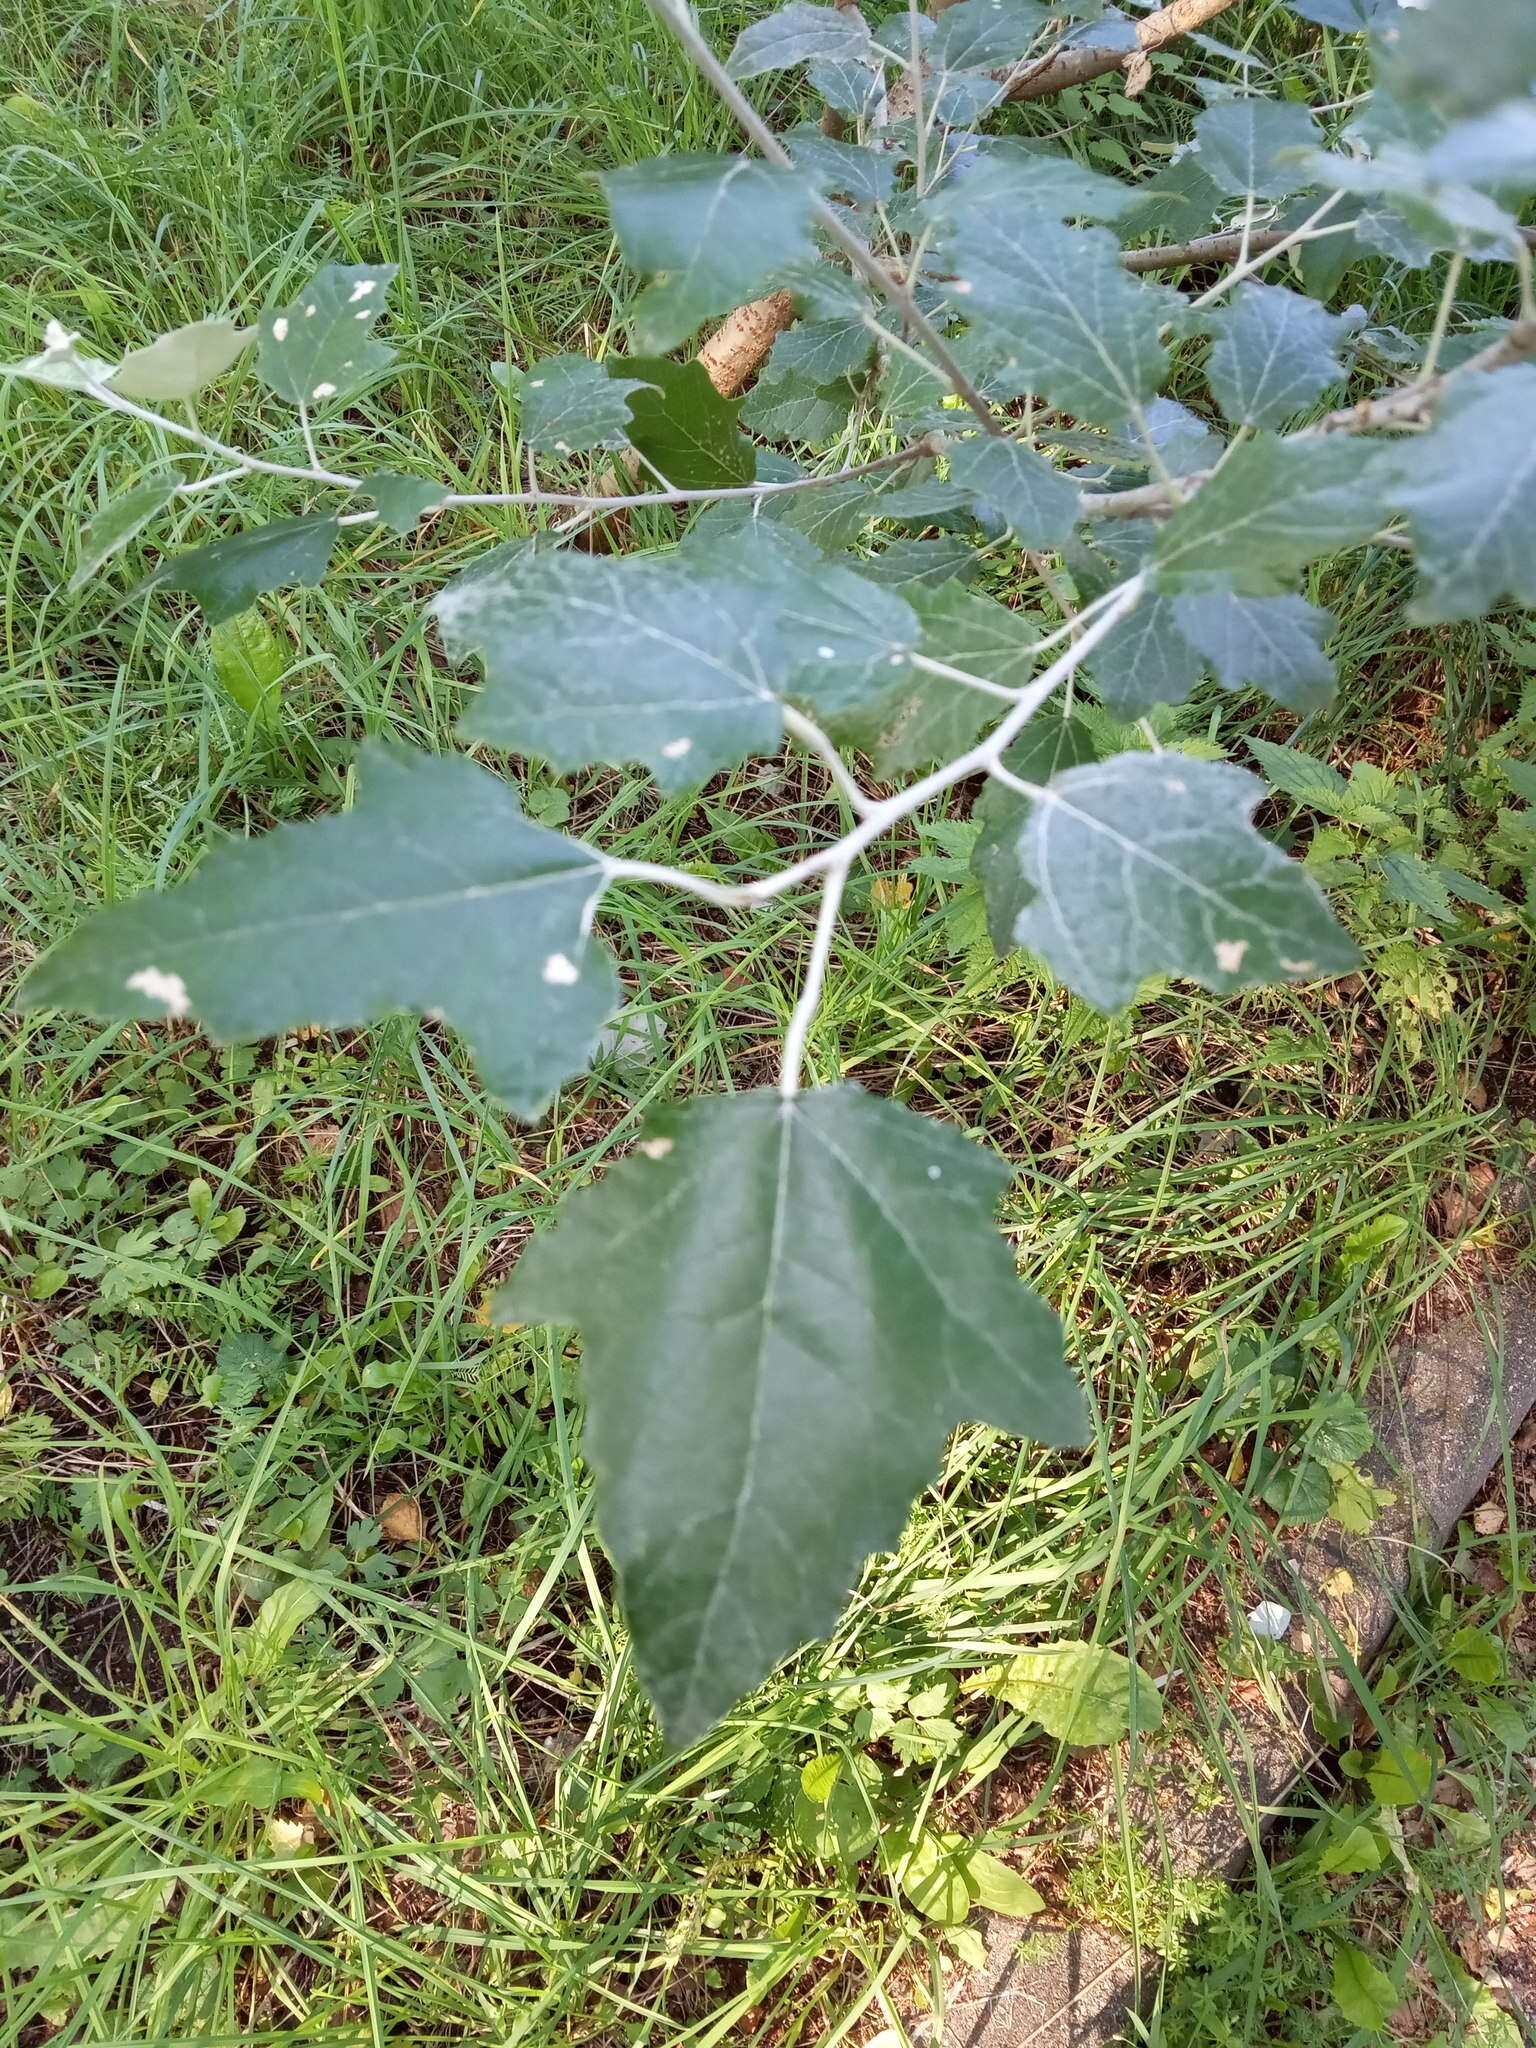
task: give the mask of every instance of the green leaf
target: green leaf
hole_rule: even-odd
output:
[[[870,365],[876,339],[861,321],[840,318],[801,322],[776,337],[769,361],[774,370],[793,371],[814,385],[824,384],[861,373]]]
[[[439,506],[448,492],[445,486],[401,473],[384,471],[370,473],[362,479],[362,487],[372,499],[381,522],[399,535],[411,532],[427,512]]]
[[[1390,1979],[1363,1951],[1346,1944],[1336,1947],[1332,1977],[1332,1995],[1343,2016],[1350,2024],[1375,2032],[1384,2027],[1403,2000]]]
[[[1038,1891],[1019,1873],[993,1855],[981,1850],[971,1850],[965,1860],[965,1873],[978,1905],[1010,1918],[1026,1919],[1044,1910],[1044,1901]]]
[[[893,1547],[915,1492],[932,1478],[945,1437],[964,1418],[1058,1442],[1082,1439],[1083,1399],[1062,1363],[1057,1319],[1015,1276],[1013,1257],[990,1220],[1011,1170],[952,1130],[847,1085],[784,1098],[771,1088],[693,1103],[654,1114],[635,1155],[563,1205],[553,1231],[536,1236],[492,1308],[495,1319],[580,1325],[586,1338],[584,1452],[596,1475],[599,1526],[617,1566],[641,1676],[674,1743],[696,1737],[800,1643],[829,1629],[869,1554]]]
[[[1382,1868],[1383,1848],[1379,1838],[1369,1827],[1355,1823],[1339,1840],[1323,1850],[1318,1861],[1318,1871],[1323,1874],[1357,1875]]]
[[[1178,627],[1175,599],[1153,589],[1099,644],[1086,659],[1096,691],[1109,711],[1120,722],[1130,724],[1160,704],[1181,704],[1203,677],[1205,661]]]
[[[1025,880],[1037,891],[1015,926],[1015,941],[1039,955],[1079,996],[1106,1013],[1125,1007],[1146,975],[1178,973],[1217,993],[1347,971],[1359,963],[1357,949],[1335,922],[1316,883],[1247,822],[1265,787],[1241,768],[1178,754],[1126,753],[1058,775],[1031,806],[1016,849]]]
[[[1028,54],[1052,21],[1051,10],[1035,0],[960,0],[940,13],[925,52],[932,67],[950,71],[985,70],[1012,65]]]
[[[1269,597],[1248,597],[1235,592],[1180,592],[1172,601],[1172,618],[1179,632],[1210,667],[1219,682],[1228,689],[1258,688],[1300,716],[1320,710],[1332,701],[1337,678],[1333,662],[1320,645],[1335,629],[1334,615],[1294,594]]]
[[[1307,1426],[1306,1445],[1309,1454],[1326,1464],[1348,1464],[1366,1455],[1375,1444],[1375,1433],[1370,1420],[1353,1395],[1346,1392],[1333,1392],[1319,1397],[1314,1406]]]
[[[1348,798],[1348,780],[1331,764],[1289,746],[1254,738],[1247,742],[1270,785],[1310,808],[1336,814],[1340,799]]]
[[[223,620],[210,630],[209,650],[216,676],[230,698],[249,718],[273,734],[282,729],[280,682],[288,667],[289,654],[259,610],[254,608]]]
[[[836,722],[835,735],[867,751],[881,780],[963,753],[997,714],[1001,701],[956,681],[913,669]],[[1035,674],[1039,633],[1033,624],[994,600],[971,595],[951,579],[932,592],[910,591],[922,633],[920,653],[1008,687],[1016,687]]]
[[[686,547],[682,558],[709,580],[723,607],[738,593],[757,588],[770,600],[775,633],[765,675],[776,692],[805,700],[819,714],[833,719],[904,684],[921,633],[917,614],[903,598],[856,573],[850,564],[829,564],[812,543],[793,529],[762,525],[758,529]]]
[[[1020,915],[1035,892],[1025,878],[1015,851],[1033,800],[999,781],[988,780],[974,812],[981,827],[970,856],[970,866],[983,891],[989,936],[999,958],[1005,958],[1017,948],[1014,934]],[[1096,761],[1100,753],[1086,727],[1051,703],[1035,714],[1003,756],[1003,766],[1020,779],[1041,785],[1068,769]]]
[[[190,1795],[196,1803],[217,1808],[236,1806],[267,1812],[289,1795],[288,1784],[293,1775],[275,1755],[255,1754],[200,1776],[190,1788]]]
[[[1536,106],[1529,101],[1513,100],[1474,118],[1453,124],[1441,139],[1424,153],[1431,182],[1459,182],[1502,187],[1507,195],[1514,187],[1525,193],[1536,178]]]
[[[940,1926],[959,1926],[968,1916],[975,1894],[967,1874],[969,1855],[963,1837],[923,1829],[909,1849],[896,1860],[893,1873],[903,1893],[920,1914]]]
[[[81,588],[110,558],[129,544],[173,498],[182,480],[175,472],[163,471],[147,477],[119,497],[108,500],[80,532],[80,556],[67,588],[71,593]]]
[[[1279,199],[1312,184],[1315,174],[1305,159],[1320,139],[1312,114],[1305,105],[1275,99],[1249,98],[1220,102],[1204,109],[1194,121],[1201,167],[1224,192]]]
[[[1100,425],[1117,425],[1156,393],[1168,366],[1159,334],[1174,296],[1166,287],[1142,283],[1124,271],[1116,238],[1101,229],[1071,228],[1031,212],[1015,213],[998,204],[990,181],[972,204],[963,189],[951,206],[952,224],[944,235],[949,260],[959,275],[949,289],[956,307],[999,344],[1004,367],[1018,372],[1050,404]]]
[[[783,138],[797,165],[822,192],[847,198],[855,206],[872,206],[888,200],[896,189],[897,159],[895,154],[826,137],[815,123],[800,123],[784,133]],[[846,273],[838,273],[846,287],[858,294],[858,283]]]
[[[1389,452],[1394,459],[1393,502],[1404,512],[1418,550],[1422,581],[1413,614],[1421,621],[1439,622],[1480,617],[1506,597],[1536,606],[1536,365],[1520,364],[1483,375],[1446,407],[1430,431]]]
[[[1378,856],[1373,864],[1386,886],[1386,893],[1392,901],[1417,910],[1438,921],[1453,921],[1458,914],[1447,885],[1450,872],[1405,851],[1391,851]]]
[[[987,199],[998,206],[1055,220],[1115,221],[1137,206],[1140,190],[1081,164],[1038,139],[1009,136],[976,137],[977,155],[953,184],[946,180],[924,204],[924,218],[941,221],[950,217],[952,200],[974,209]],[[956,10],[951,7],[940,21],[952,18]]]
[[[1096,1746],[1117,1741],[1135,1728],[1146,1733],[1160,1725],[1163,1703],[1149,1676],[1120,1652],[1088,1642],[1070,1640],[1033,1648],[1011,1659],[998,1682],[988,1689],[1010,1706],[1033,1717],[1054,1738],[1078,1746]]]
[[[1279,428],[1341,380],[1343,373],[1338,354],[1356,324],[1346,317],[1330,313],[1313,299],[1278,286],[1249,281],[1241,285],[1223,316],[1207,370],[1211,390],[1228,421],[1265,428]]]
[[[841,1774],[842,1758],[835,1752],[828,1752],[809,1760],[802,1768],[800,1782],[801,1789],[807,1799],[817,1804],[824,1804],[829,1800]]]
[[[859,565],[865,578],[901,591],[914,602],[925,593],[936,592],[949,583],[969,581],[982,564],[976,549],[957,536],[946,535],[928,539],[899,539],[888,543],[878,554],[864,558]]]
[[[1494,1684],[1500,1681],[1505,1674],[1505,1661],[1502,1645],[1486,1631],[1465,1625],[1453,1633],[1445,1647],[1445,1659],[1450,1668],[1461,1678],[1474,1685]]]
[[[195,1015],[222,1039],[261,1038],[308,1025],[357,1026],[398,1010],[437,1011],[468,1038],[487,1087],[521,1116],[536,1115],[565,1077],[581,1069],[621,996],[605,952],[587,933],[605,873],[600,855],[524,819],[511,788],[474,763],[371,744],[360,755],[360,797],[349,814],[278,828],[255,841],[219,846],[183,886],[102,911],[39,960],[22,987],[26,1005],[77,1009],[103,1018]]]
[[[1421,1804],[1429,1801],[1438,1767],[1438,1759],[1433,1752],[1400,1738],[1378,1750],[1366,1772],[1366,1780],[1373,1797],[1383,1806],[1397,1807]]]
[[[716,390],[704,365],[696,359],[680,363],[665,357],[608,358],[609,377],[626,383],[620,372],[631,372],[638,380],[629,403],[631,418],[627,438],[636,451],[677,489],[727,488],[752,482],[757,472],[757,452],[738,424],[742,401],[728,399]]]
[[[813,60],[857,60],[870,54],[872,41],[867,23],[857,9],[808,4],[806,0],[788,0],[763,19],[754,22],[739,34],[726,63],[732,77],[741,80]]]
[[[974,496],[984,514],[993,514],[1010,528],[1023,549],[1057,551],[1070,537],[1079,516],[1079,486],[1036,452],[1015,440],[982,434],[959,444],[949,452],[950,479]]]
[[[1453,113],[1470,114],[1522,95],[1536,83],[1536,16],[1524,0],[1436,0],[1429,7],[1385,15],[1373,40],[1381,69],[1405,98],[1426,100]]]
[[[816,254],[808,229],[816,197],[809,181],[798,172],[739,156],[705,153],[678,153],[601,174],[611,218],[623,255],[636,270],[654,279],[632,309],[636,335],[642,352],[664,353],[687,339],[705,319],[750,300],[778,270]]]
[[[792,1824],[796,1837],[810,1855],[821,1862],[850,1867],[872,1852],[879,1840],[880,1829],[865,1783],[841,1781],[834,1785],[824,1803],[807,1796],[802,1786],[796,1790],[792,1812]],[[872,1766],[877,1775],[880,1767]]]
[[[165,559],[141,586],[144,591],[163,589],[188,593],[197,600],[211,624],[216,625],[250,608],[260,594],[290,585],[313,587],[321,583],[340,530],[335,516],[311,516],[277,521]]]
[[[1281,439],[1261,435],[1234,450],[1206,483],[1167,519],[1158,536],[1155,554],[1161,587],[1206,589],[1223,580],[1253,595],[1279,595],[1312,560],[1369,539],[1384,522],[1390,504],[1391,451],[1342,436]]]
[[[1327,1516],[1333,1499],[1333,1485],[1325,1466],[1310,1456],[1261,1461],[1260,1499],[1275,1512],[1282,1523],[1318,1523]]]
[[[528,553],[504,560],[495,575],[472,574],[443,589],[433,606],[446,648],[454,660],[476,651],[484,662],[486,687],[459,723],[462,735],[542,756],[563,772],[598,760],[618,766],[643,760],[666,791],[692,786],[755,752],[773,752],[782,740],[782,714],[771,680],[782,676],[786,661],[771,598],[740,575],[730,581],[696,568],[684,556],[612,558],[563,553]]]
[[[278,396],[311,409],[347,399],[394,360],[394,351],[372,336],[372,327],[385,310],[386,295],[398,267],[392,265],[324,266],[290,305],[261,314],[259,321],[258,376]]]
[[[771,363],[746,396],[742,410],[743,422],[755,433],[775,442],[797,442],[813,448],[823,447],[846,427],[854,393],[846,379],[827,384],[815,384],[792,370],[787,371]]]
[[[172,330],[145,347],[128,353],[109,377],[110,387],[133,399],[153,403],[189,399],[231,367],[256,338],[255,331],[228,319],[207,319]]]
[[[600,364],[583,355],[569,354],[535,363],[520,382],[519,432],[526,446],[536,452],[568,454],[575,451],[622,448],[629,439],[630,394],[644,388],[645,378],[624,375],[631,366],[616,360]]]

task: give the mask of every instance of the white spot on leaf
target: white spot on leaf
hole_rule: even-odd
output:
[[[974,290],[971,280],[957,279],[953,281],[951,288],[956,295],[968,295]]]
[[[528,389],[536,389],[543,388],[545,380],[541,378],[531,380]]]
[[[1222,940],[1216,942],[1215,949],[1218,968],[1224,974],[1236,974],[1240,972],[1250,943],[1246,940]]]
[[[167,1017],[184,1017],[190,1011],[190,997],[185,984],[180,976],[172,972],[164,972],[151,964],[130,975],[125,986],[165,1005]]]
[[[661,749],[664,758],[674,760],[683,758],[690,752],[693,744],[692,739],[686,736],[681,736],[664,744]]]
[[[545,960],[542,970],[542,979],[548,984],[566,986],[575,984],[580,978],[580,969],[564,953],[553,953]]]
[[[657,1137],[640,1141],[637,1148],[640,1153],[653,1160],[662,1160],[674,1150],[674,1140],[666,1137]]]
[[[278,317],[272,322],[272,338],[279,343],[286,339],[289,331],[289,321],[284,317]]]
[[[822,659],[831,659],[835,657],[835,650],[832,646],[826,645],[820,645],[817,650],[818,657]]]
[[[361,280],[354,284],[349,297],[349,303],[355,303],[371,295],[378,288],[375,280]]]
[[[942,1168],[935,1164],[931,1164],[927,1169],[927,1176],[930,1181],[938,1181],[942,1176]]]
[[[1279,963],[1283,969],[1289,972],[1301,974],[1310,973],[1316,969],[1316,961],[1311,959],[1299,960],[1293,960],[1282,957]]]
[[[1187,793],[1187,785],[1183,780],[1171,777],[1166,777],[1163,782],[1163,786],[1166,792],[1176,795],[1182,795]]]
[[[318,309],[317,304],[312,303],[304,308],[305,318],[313,317],[317,313]]]
[[[323,381],[313,386],[312,397],[317,400],[323,399],[335,394],[337,388],[333,382]]]

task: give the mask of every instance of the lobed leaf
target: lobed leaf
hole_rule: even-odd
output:
[[[601,179],[617,239],[628,263],[653,280],[636,302],[632,314],[639,347],[648,354],[668,351],[687,339],[705,319],[746,302],[781,269],[816,255],[809,228],[817,196],[808,178],[796,171],[739,156],[707,153],[681,153],[602,173]]]
[[[788,0],[763,19],[752,23],[739,34],[726,62],[732,77],[742,81],[772,70],[788,68],[813,60],[859,60],[871,52],[872,40],[867,23],[856,8],[808,4],[808,0]]]
[[[1012,65],[1030,53],[1039,37],[1052,26],[1053,11],[1036,0],[959,0],[941,11],[925,50],[930,64],[940,71],[986,70]]]
[[[1217,993],[1347,971],[1358,963],[1357,949],[1335,922],[1316,883],[1248,823],[1265,786],[1242,769],[1177,754],[1127,753],[1056,776],[1031,806],[1016,848],[1024,879],[1036,892],[1016,922],[1014,940],[1040,956],[1076,993],[1105,1013],[1124,1008],[1145,976],[1158,972],[1180,974]]]
[[[949,289],[955,302],[980,331],[996,338],[1003,362],[1053,405],[1105,426],[1117,424],[1155,394],[1168,365],[1159,335],[1172,294],[1163,287],[1141,283],[1125,272],[1115,238],[1103,230],[1075,228],[1001,205],[989,184],[975,206],[954,204],[944,243],[958,276]]]
[[[1202,169],[1224,192],[1277,199],[1301,190],[1314,180],[1307,158],[1319,139],[1316,124],[1308,107],[1291,101],[1247,98],[1220,102],[1204,109],[1195,120],[1195,135]]]
[[[629,400],[630,422],[626,436],[635,450],[677,489],[729,488],[752,482],[758,471],[757,450],[739,426],[742,401],[729,399],[716,389],[704,365],[696,359],[681,363],[666,357],[608,358],[607,371],[616,382],[631,383],[622,373],[632,371],[636,379]]]
[[[532,366],[520,384],[519,430],[525,445],[535,452],[563,454],[593,449],[618,449],[629,440],[630,395],[647,387],[644,376],[626,376],[623,371],[631,366],[620,362],[598,363],[585,356],[571,354],[548,359]]]
[[[104,383],[111,375],[113,365],[78,349],[79,335],[67,332],[57,320],[51,320],[46,323],[44,348],[35,355],[17,363],[0,364],[0,376],[15,377],[61,389],[82,391],[94,383]]]
[[[1034,450],[1013,439],[981,434],[952,447],[949,456],[950,479],[974,497],[983,516],[991,515],[1012,530],[1021,547],[1033,550],[1058,550],[1068,541],[1079,516],[1079,487]]]
[[[1334,664],[1321,645],[1337,624],[1331,613],[1294,594],[1253,598],[1233,591],[1183,592],[1172,599],[1172,618],[1177,629],[1210,667],[1219,682],[1228,689],[1259,688],[1290,710],[1304,716],[1323,708],[1332,700],[1337,679]]]
[[[673,1743],[693,1740],[802,1642],[828,1631],[869,1554],[894,1546],[915,1493],[933,1477],[946,1435],[967,1418],[1055,1442],[1081,1441],[1086,1419],[1081,1395],[1063,1363],[1057,1318],[1015,1276],[1012,1256],[990,1220],[1011,1170],[956,1132],[848,1085],[785,1098],[771,1090],[697,1101],[653,1115],[635,1155],[563,1205],[552,1230],[536,1236],[492,1309],[499,1319],[579,1325],[585,1337],[586,1455],[595,1473],[600,1530],[617,1566],[639,1672]]]
[[[263,592],[290,585],[315,586],[321,583],[340,531],[337,517],[315,515],[277,521],[165,559],[147,578],[142,588],[180,591],[193,595],[211,624],[217,624],[247,610]]]
[[[1313,299],[1281,287],[1250,281],[1241,285],[1221,320],[1207,370],[1210,388],[1228,421],[1264,428],[1279,428],[1340,381],[1344,373],[1338,355],[1357,322],[1329,312]]]
[[[1015,930],[1020,916],[1035,892],[1021,868],[1016,849],[1034,800],[999,780],[988,779],[974,812],[980,828],[970,856],[971,870],[983,891],[989,937],[1000,959],[1016,950]],[[1021,780],[1042,785],[1066,770],[1096,761],[1100,753],[1089,731],[1053,702],[1035,714],[1001,758],[1006,769]]]
[[[563,771],[599,761],[618,766],[642,760],[666,791],[695,785],[754,752],[772,752],[780,744],[783,717],[773,687],[785,664],[772,597],[742,576],[730,582],[697,570],[681,557],[600,557],[562,552],[521,554],[503,560],[492,574],[473,573],[444,588],[432,606],[451,657],[480,654],[487,686],[459,723],[461,735],[541,756]]]
[[[290,305],[260,315],[257,369],[261,381],[278,396],[309,408],[345,400],[396,359],[393,350],[373,337],[372,328],[386,309],[386,295],[399,266],[392,265],[324,266]]]
[[[895,591],[879,587],[846,564],[830,565],[809,539],[779,525],[758,528],[685,548],[684,559],[730,603],[734,592],[754,590],[768,600],[777,633],[767,672],[775,693],[802,699],[820,714],[834,717],[881,695],[905,681],[920,632],[917,614]]]
[[[1390,488],[1393,501],[1404,513],[1418,550],[1422,581],[1414,612],[1419,619],[1436,622],[1481,617],[1506,597],[1536,607],[1536,365],[1518,364],[1482,375],[1442,403],[1441,415],[1429,432],[1389,451],[1394,477]]]
[[[1391,451],[1344,436],[1279,439],[1262,435],[1234,449],[1205,484],[1164,523],[1153,554],[1163,588],[1206,587],[1218,580],[1255,595],[1275,595],[1315,558],[1366,540],[1384,523],[1390,508]]]
[[[1121,1653],[1100,1645],[1075,1640],[1043,1645],[1015,1655],[991,1690],[1013,1708],[1031,1715],[1055,1739],[1077,1746],[1096,1746],[1115,1742],[1134,1729],[1146,1733],[1161,1724],[1162,1702],[1148,1674]]]
[[[125,356],[107,380],[112,388],[133,399],[153,403],[188,399],[229,369],[255,340],[255,332],[229,319],[207,319],[180,327]]]
[[[181,887],[101,911],[37,962],[22,987],[23,1004],[77,1009],[102,1018],[195,1016],[221,1039],[258,1038],[308,1025],[353,1027],[402,1009],[437,1013],[465,1034],[487,1087],[520,1116],[534,1117],[566,1077],[582,1068],[620,997],[616,976],[588,929],[606,874],[600,854],[526,820],[510,787],[474,763],[370,743],[360,753],[359,799],[351,813],[277,828],[255,841],[219,846]]]

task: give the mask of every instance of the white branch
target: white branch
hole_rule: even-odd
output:
[[[779,1091],[787,1101],[799,1092],[801,1069],[804,1062],[809,1033],[820,1004],[842,900],[852,863],[852,855],[827,867],[812,947],[801,992],[787,1029],[782,1052]]]

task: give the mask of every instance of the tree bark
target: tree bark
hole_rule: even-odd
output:
[[[1126,71],[1131,90],[1140,90],[1150,74],[1149,57],[1168,43],[1199,28],[1234,4],[1234,0],[1169,0],[1167,4],[1136,22],[1139,49],[1135,52],[1090,46],[1058,51],[1010,81],[1007,96],[1010,100],[1031,100],[1044,97],[1117,69]]]

